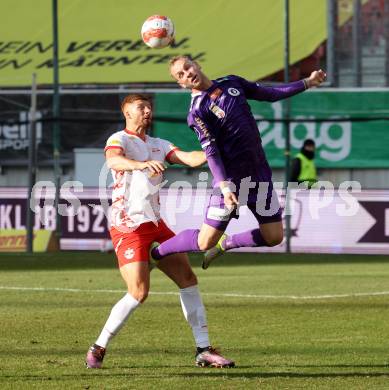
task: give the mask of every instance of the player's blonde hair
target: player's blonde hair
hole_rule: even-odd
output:
[[[174,77],[171,72],[171,69],[174,64],[179,60],[182,60],[196,63],[197,65],[197,62],[193,60],[192,59],[190,56],[184,55],[177,55],[179,56],[172,57],[169,61],[169,70],[172,77],[174,78]]]
[[[192,60],[189,56],[183,55],[180,55],[172,57],[169,61],[169,69],[173,66],[176,61],[177,63],[177,61],[182,59],[185,60],[192,61]]]

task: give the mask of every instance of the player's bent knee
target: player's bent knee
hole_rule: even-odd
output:
[[[278,234],[265,239],[267,246],[272,247],[281,244],[283,240],[283,234]]]
[[[205,251],[211,248],[211,247],[208,243],[202,242],[200,243],[198,243],[199,249],[201,251]]]
[[[211,238],[207,238],[198,241],[199,250],[204,251],[208,250],[215,246],[219,240]]]
[[[275,246],[281,244],[281,243],[284,238],[284,232],[282,231],[275,233],[267,235],[268,236],[263,236],[263,238],[265,241],[267,246]]]
[[[192,272],[186,276],[185,284],[187,285],[187,287],[194,285],[198,285],[196,284],[198,283],[196,275]]]
[[[135,290],[134,289],[128,290],[129,294],[133,296],[136,300],[142,303],[147,299],[149,291],[148,289],[139,288]]]
[[[270,241],[269,240],[268,245],[269,247],[273,247],[278,245],[283,241],[278,239],[277,240],[275,239]]]
[[[138,301],[142,303],[147,299],[148,295],[148,291],[146,292],[144,292],[140,294],[139,295],[137,299]]]
[[[191,269],[191,271],[189,272],[187,272],[180,277],[176,282],[179,288],[185,288],[193,286],[198,284],[197,278]]]

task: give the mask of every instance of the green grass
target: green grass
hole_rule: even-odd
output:
[[[389,258],[384,256],[282,255],[227,254],[205,272],[199,268],[200,256],[191,256],[207,310],[209,327],[212,343],[221,347],[226,356],[236,359],[237,368],[224,370],[195,368],[193,364],[194,347],[191,332],[183,317],[177,295],[151,294],[143,306],[137,310],[111,344],[102,370],[88,370],[84,368],[84,358],[88,347],[97,337],[113,305],[123,294],[125,289],[112,254],[75,252],[37,255],[0,254],[0,389],[46,389],[50,388],[83,389],[340,389],[388,389],[389,376],[389,295],[351,295],[389,291]],[[151,292],[176,292],[178,288],[159,271],[152,271]],[[41,288],[43,290],[19,290],[12,287]],[[318,297],[343,294],[347,297]]]

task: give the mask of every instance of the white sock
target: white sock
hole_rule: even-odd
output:
[[[197,285],[189,287],[180,290],[180,297],[182,309],[185,317],[192,329],[193,334],[197,347],[204,348],[210,346],[207,323],[205,309]]]
[[[114,305],[101,333],[96,342],[96,344],[102,347],[106,348],[111,338],[116,335],[125,323],[128,318],[133,311],[141,304],[128,293]]]

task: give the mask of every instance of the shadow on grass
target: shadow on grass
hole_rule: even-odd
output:
[[[291,254],[281,253],[250,253],[234,252],[226,254],[212,263],[212,267],[224,266],[240,266],[283,265],[304,265],[333,264],[366,263],[389,263],[389,256],[383,255],[359,255],[355,254],[351,255],[341,254],[313,254],[307,253],[301,254],[295,253]],[[192,263],[193,255],[192,253],[190,256]]]
[[[40,338],[20,344],[20,349],[12,353],[4,349],[0,349],[0,356],[7,356],[11,359],[16,359],[21,355],[28,357],[35,356],[44,361],[52,359],[59,356],[68,358],[69,357],[78,355],[80,357],[80,361],[84,361],[85,356],[90,346],[90,344],[77,341],[73,348],[65,348],[65,347],[48,350],[46,343]],[[184,355],[188,353],[187,349],[175,348],[171,348],[167,349],[148,346],[143,346],[140,348],[114,348],[114,352],[110,353],[110,355],[120,356],[142,356],[153,357],[158,356],[162,359],[167,358],[171,355]],[[140,368],[138,364],[137,366],[123,366],[120,368]],[[155,367],[172,367],[167,365],[163,365],[159,366],[150,366],[150,368]],[[117,368],[116,366],[111,368]]]
[[[117,267],[117,261],[114,253],[105,253],[86,251],[60,252],[51,253],[37,253],[33,254],[19,253],[0,253],[0,271],[15,270],[49,270],[84,269],[90,268],[97,269]],[[243,253],[228,253],[213,263],[212,267],[240,266],[293,265],[359,263],[389,263],[389,256],[379,255],[349,255],[327,254],[294,254],[272,253]],[[193,253],[189,255],[192,266],[200,267],[202,262],[203,257],[201,253]]]
[[[94,379],[97,377],[101,380],[108,375],[111,378],[128,378],[132,376],[139,378],[140,376],[144,379],[157,379],[161,380],[175,378],[202,378],[206,377],[211,378],[236,379],[258,379],[281,378],[303,378],[307,379],[338,378],[360,378],[383,377],[389,377],[389,372],[357,372],[359,371],[330,373],[326,372],[317,372],[309,373],[292,371],[264,372],[260,372],[244,371],[238,368],[226,369],[197,369],[197,372],[186,372],[180,373],[166,372],[162,371],[157,374],[150,372],[139,372],[139,366],[134,373],[126,371],[122,372],[114,372],[114,369],[108,368],[104,368],[100,370],[89,370],[84,373],[70,373],[47,375],[44,374],[40,375],[28,374],[2,375],[2,379],[29,380],[59,380],[64,381],[77,379],[81,380]],[[161,368],[157,366],[152,366],[153,371]],[[148,366],[144,368],[148,371]]]
[[[0,253],[0,271],[26,270],[55,270],[78,269],[86,269],[90,268],[97,269],[109,269],[117,267],[117,262],[115,254],[85,251],[79,251],[75,252],[64,252],[42,253],[27,254],[25,253]]]
[[[322,368],[371,368],[377,368],[375,369],[382,368],[389,368],[389,363],[387,364],[370,364],[372,365],[366,364],[345,364],[315,365],[294,365],[290,367],[297,368],[317,368],[315,369]]]
[[[226,377],[230,379],[246,378],[279,378],[283,377],[288,378],[342,378],[365,377],[389,377],[389,372],[349,372],[341,373],[343,372],[336,373],[318,372],[310,373],[286,371],[274,372],[243,372],[238,369],[223,369],[221,372],[219,368],[217,371],[196,373],[176,374],[172,374],[172,376],[187,377],[202,377],[206,376],[210,377]]]

